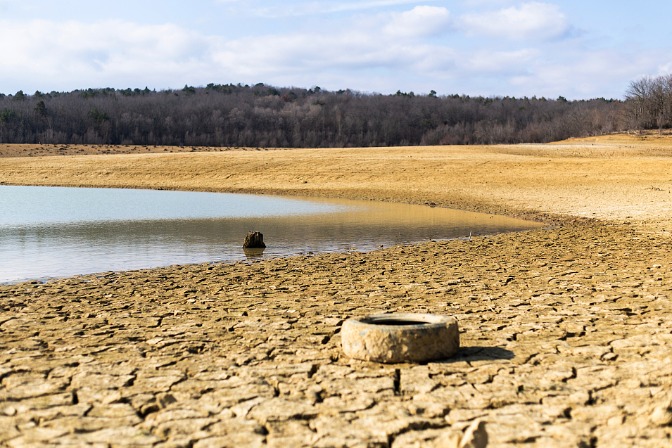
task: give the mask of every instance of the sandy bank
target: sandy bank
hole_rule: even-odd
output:
[[[0,182],[18,184],[134,187],[292,194],[360,198],[420,203],[430,202],[458,208],[506,213],[549,214],[616,220],[672,219],[672,137],[649,136],[646,141],[636,137],[620,136],[543,145],[337,149],[250,150],[225,150],[214,152],[211,147],[198,152],[145,153],[154,147],[113,147],[105,150],[115,155],[99,155],[95,148],[87,149],[95,155],[78,155],[88,147],[68,146],[60,157],[0,157]],[[42,146],[16,148],[11,145],[0,147],[0,155],[39,155],[51,148]]]
[[[0,286],[0,444],[11,446],[46,446],[66,443],[97,446],[451,446],[445,441],[479,419],[485,422],[491,446],[666,446],[672,436],[671,265],[669,228],[672,167],[671,140],[641,141],[629,136],[614,140],[566,142],[560,145],[342,150],[286,150],[0,158],[0,182],[22,184],[124,186],[336,196],[436,204],[538,217],[556,217],[556,227],[528,232],[390,248],[370,253],[321,255],[229,265],[198,265],[88,276],[46,283]],[[385,311],[448,313],[460,319],[463,349],[455,359],[424,365],[379,365],[353,361],[341,355],[339,329],[347,317]]]

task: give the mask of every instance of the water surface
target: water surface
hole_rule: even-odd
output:
[[[345,251],[370,251],[382,246],[521,230],[533,228],[540,224],[505,217],[422,206],[361,201],[301,199],[253,195],[146,190],[0,186],[0,282],[9,282],[192,263],[245,260],[250,257],[275,257],[306,253]],[[267,247],[262,253],[246,253],[241,246],[246,233],[253,230],[262,231]]]

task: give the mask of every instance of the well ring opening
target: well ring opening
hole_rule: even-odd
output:
[[[341,334],[343,350],[347,356],[357,359],[376,362],[390,363],[413,362],[424,362],[448,358],[456,353],[459,348],[459,332],[458,323],[456,317],[431,314],[409,313],[389,313],[349,319],[344,322]]]

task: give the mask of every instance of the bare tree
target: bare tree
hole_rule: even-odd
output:
[[[626,92],[627,113],[630,123],[639,129],[657,129],[661,132],[663,128],[669,128],[672,124],[672,74],[667,76],[651,77],[644,77],[631,82]]]

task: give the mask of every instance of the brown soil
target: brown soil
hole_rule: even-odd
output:
[[[87,147],[65,148],[58,157],[41,157],[49,148],[0,146],[0,183],[14,184],[144,187],[362,198],[441,205],[542,219],[554,225],[541,230],[384,249],[376,252],[321,255],[235,264],[208,264],[95,275],[38,283],[0,286],[0,446],[42,446],[68,443],[107,446],[450,446],[474,420],[484,422],[491,446],[666,446],[672,436],[672,341],[670,229],[672,218],[672,137],[622,135],[538,145],[412,148],[200,151],[141,154],[138,148],[107,148],[113,155],[71,155],[99,150]],[[462,348],[455,359],[423,365],[381,365],[350,360],[341,353],[339,331],[344,318],[395,311],[449,314],[459,318]]]

